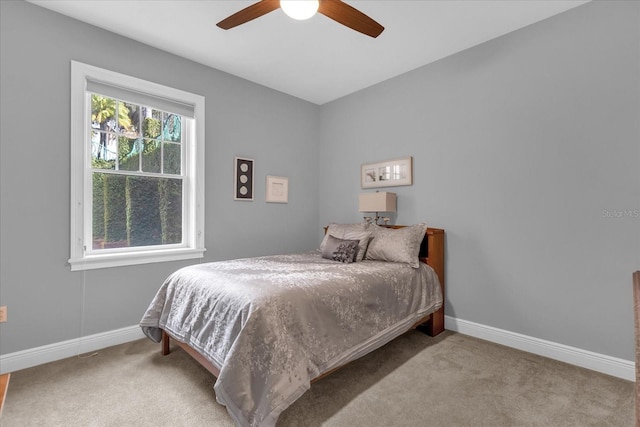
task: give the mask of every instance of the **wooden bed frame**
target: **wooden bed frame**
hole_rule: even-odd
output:
[[[416,329],[419,325],[429,336],[435,336],[444,331],[444,305],[445,287],[444,264],[444,238],[445,234],[444,229],[428,228],[421,246],[419,257],[421,261],[432,267],[438,276],[443,296],[443,304],[441,308],[421,319],[412,326],[410,330]],[[168,355],[170,352],[170,341],[172,340],[199,363],[216,377],[220,376],[218,368],[209,361],[195,349],[172,336],[163,329],[162,334],[161,351],[162,355]],[[341,366],[326,372],[311,380],[312,383],[331,374],[341,368]],[[405,226],[388,226],[388,228],[398,229]]]
[[[634,387],[635,389],[635,426],[640,427],[640,271],[633,272],[633,289],[632,293],[633,297],[634,319],[635,343],[635,368],[636,378]]]

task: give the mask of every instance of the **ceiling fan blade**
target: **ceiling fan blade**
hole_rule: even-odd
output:
[[[227,30],[229,29],[245,23],[262,16],[280,7],[280,3],[279,0],[262,0],[247,7],[217,23],[217,26],[223,29]]]
[[[375,38],[384,30],[384,27],[374,20],[356,9],[340,0],[320,0],[318,12],[354,30],[369,36]]]

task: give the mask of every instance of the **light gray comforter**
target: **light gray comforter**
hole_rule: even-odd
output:
[[[362,356],[408,330],[416,321],[441,307],[442,296],[437,276],[431,268],[422,262],[417,270],[405,264],[373,261],[345,264],[322,258],[316,250],[310,253],[252,258],[195,265],[180,269],[167,278],[144,315],[140,324],[145,334],[157,343],[160,339],[161,328],[196,349],[219,369],[220,374],[214,386],[217,401],[225,406],[238,426],[274,426],[280,414],[310,387],[310,380],[334,368]]]

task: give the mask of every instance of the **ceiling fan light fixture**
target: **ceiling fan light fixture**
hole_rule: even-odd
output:
[[[285,14],[290,17],[297,20],[305,20],[310,18],[315,15],[319,7],[319,0],[281,0],[280,5]]]

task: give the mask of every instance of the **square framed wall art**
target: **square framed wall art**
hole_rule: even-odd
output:
[[[271,176],[267,176],[266,181],[266,202],[273,203],[288,203],[288,178],[284,177]]]

